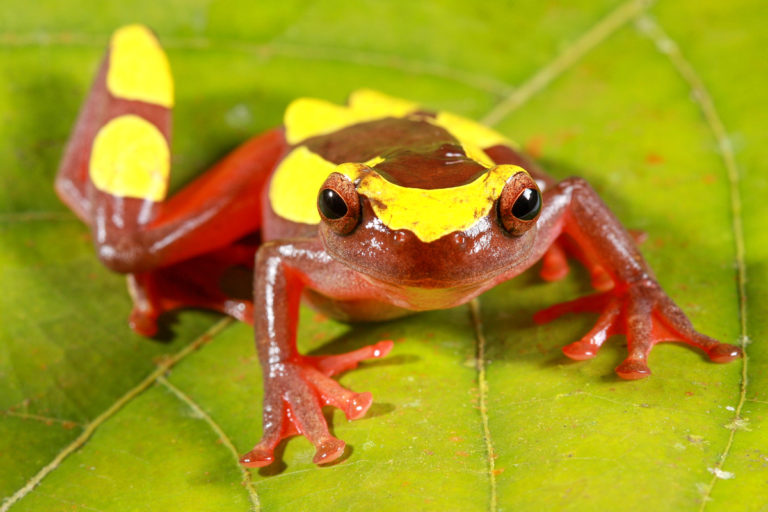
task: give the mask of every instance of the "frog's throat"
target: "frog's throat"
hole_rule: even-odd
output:
[[[338,166],[324,159],[303,146],[299,146],[284,159],[276,171],[270,184],[269,197],[271,205],[276,214],[290,221],[317,225],[321,220],[316,207],[316,196],[325,179],[334,171],[343,174],[356,184],[358,193],[368,198],[375,214],[383,224],[392,230],[407,230],[413,232],[422,242],[429,243],[453,232],[468,230],[489,213],[507,181],[517,172],[526,172],[523,168],[513,165],[502,165],[494,166],[470,183],[450,188],[424,189],[404,187],[389,181],[370,167],[376,160],[365,163],[345,163]]]

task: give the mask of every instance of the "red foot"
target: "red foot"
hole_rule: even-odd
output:
[[[681,341],[704,350],[713,362],[722,363],[729,362],[743,355],[741,349],[733,345],[721,343],[696,331],[686,316],[654,281],[646,280],[638,283],[625,284],[607,291],[553,306],[535,314],[534,319],[538,324],[549,322],[567,313],[578,312],[592,312],[600,315],[594,327],[579,340],[564,347],[562,352],[571,359],[584,360],[594,357],[607,338],[615,334],[627,334],[629,356],[616,369],[616,374],[625,379],[640,379],[649,376],[651,372],[647,365],[647,355],[655,344],[666,341]]]
[[[368,393],[354,393],[342,387],[329,377],[356,367],[361,360],[384,357],[393,347],[393,341],[382,341],[346,354],[322,356],[298,356],[292,361],[277,363],[268,368],[271,375],[265,377],[264,420],[264,432],[262,440],[249,452],[239,459],[245,467],[264,467],[274,462],[274,449],[281,440],[299,434],[306,436],[315,447],[316,451],[313,462],[317,464],[329,463],[337,459],[344,453],[345,443],[331,435],[321,409],[327,404],[341,409],[350,421],[364,417],[372,403],[372,395]]]

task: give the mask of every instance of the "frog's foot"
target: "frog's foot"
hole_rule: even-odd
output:
[[[733,345],[721,343],[696,331],[684,313],[665,293],[655,281],[647,279],[633,283],[621,285],[606,291],[553,306],[534,315],[536,323],[545,323],[553,320],[564,314],[574,312],[592,312],[600,315],[594,327],[579,340],[564,347],[565,355],[576,360],[581,360],[593,358],[607,338],[615,334],[627,334],[629,356],[616,368],[616,374],[625,379],[641,379],[651,374],[647,364],[647,356],[655,344],[666,341],[680,341],[702,349],[713,362],[725,363],[742,356],[741,348]]]
[[[568,256],[574,257],[585,266],[590,274],[592,287],[600,291],[606,291],[614,287],[614,281],[606,270],[581,250],[577,244],[567,235],[562,235],[551,245],[542,258],[542,266],[540,272],[541,278],[550,282],[563,279],[570,271]],[[628,231],[637,245],[642,244],[647,238],[646,232],[637,230]]]
[[[240,458],[240,463],[247,467],[264,467],[274,462],[274,451],[280,440],[299,434],[304,435],[315,446],[316,452],[312,462],[318,464],[330,463],[343,455],[346,444],[330,434],[322,409],[327,404],[341,409],[349,420],[359,419],[365,415],[372,403],[372,396],[370,392],[354,393],[344,388],[329,377],[356,367],[361,360],[384,357],[392,348],[393,341],[382,341],[346,354],[323,356],[299,356],[293,360],[273,365],[270,369],[274,376],[265,377],[264,418],[264,432],[262,440],[249,452]]]
[[[158,332],[158,319],[163,313],[183,308],[201,308],[217,311],[247,323],[253,323],[253,306],[250,287],[252,280],[252,271],[249,266],[253,260],[255,249],[241,246],[229,246],[218,251],[199,256],[170,266],[140,273],[128,274],[127,280],[128,289],[133,301],[133,307],[129,321],[130,327],[139,334],[150,337]]]

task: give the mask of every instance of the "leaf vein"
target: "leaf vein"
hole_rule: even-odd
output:
[[[475,334],[476,348],[476,366],[479,391],[479,406],[488,462],[488,473],[490,489],[489,511],[496,512],[498,508],[497,497],[497,488],[495,464],[495,451],[490,431],[488,415],[488,385],[486,371],[485,351],[486,343],[480,311],[479,299],[475,298],[469,304],[470,313]]]
[[[625,2],[601,19],[573,43],[567,47],[550,62],[538,70],[526,81],[493,108],[483,117],[482,122],[488,125],[496,125],[505,117],[543,89],[550,83],[628,22],[645,11],[652,2],[648,0],[630,0]]]
[[[242,484],[246,489],[252,504],[251,511],[256,512],[260,510],[260,504],[257,492],[252,481],[250,472],[239,463],[239,456],[236,448],[230,438],[208,413],[188,395],[172,384],[164,376],[159,376],[156,381],[166,388],[204,420],[219,438],[223,445],[227,448],[234,458],[237,466],[242,478]]]
[[[206,344],[216,335],[235,321],[228,317],[216,323],[199,337],[179,351],[158,364],[153,372],[117,400],[109,407],[92,421],[86,425],[82,433],[61,451],[46,465],[42,468],[23,486],[0,505],[0,512],[6,512],[15,504],[22,499],[30,492],[50,473],[56,469],[69,456],[84,446],[98,428],[132,400],[141,394],[166,372],[180,361]]]
[[[641,32],[652,40],[660,52],[665,55],[674,68],[691,89],[693,98],[698,105],[704,119],[717,143],[727,176],[729,187],[736,259],[736,275],[737,281],[740,342],[743,354],[738,400],[732,423],[745,420],[741,415],[746,399],[748,380],[748,357],[746,349],[748,341],[747,326],[746,261],[742,214],[742,206],[739,188],[740,173],[735,159],[735,155],[724,125],[718,113],[713,100],[700,77],[679,49],[679,45],[669,37],[656,20],[646,14],[637,20]],[[738,429],[732,428],[730,432],[724,448],[712,471],[713,475],[702,493],[702,499],[699,510],[703,511],[711,497],[712,490],[718,478],[716,470],[722,470],[731,451],[736,433]]]
[[[67,428],[76,427],[85,427],[85,425],[79,422],[55,417],[52,417],[30,413],[11,410],[7,410],[3,411],[0,411],[0,415],[14,417],[41,422],[47,424],[57,423]]]

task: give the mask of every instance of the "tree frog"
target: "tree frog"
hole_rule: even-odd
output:
[[[316,99],[298,98],[287,107],[283,125],[250,139],[174,196],[166,198],[170,168],[170,131],[174,92],[169,62],[154,34],[140,24],[116,30],[63,156],[55,184],[59,196],[91,228],[98,257],[110,269],[126,274],[133,305],[129,325],[140,334],[153,336],[160,313],[183,307],[211,308],[252,324],[264,380],[263,437],[240,461],[255,468],[273,463],[275,446],[284,438],[301,433],[315,446],[314,463],[331,463],[344,452],[345,443],[331,435],[321,410],[326,404],[341,409],[349,419],[363,418],[372,402],[371,394],[348,391],[330,377],[355,367],[361,360],[386,356],[393,342],[381,342],[342,355],[306,356],[296,350],[299,302],[303,299],[328,316],[349,321],[387,320],[420,311],[456,307],[542,261],[541,277],[554,281],[568,273],[568,253],[588,267],[596,293],[540,312],[535,319],[542,323],[568,312],[598,312],[596,326],[562,351],[571,359],[591,359],[610,335],[626,334],[629,355],[615,370],[625,380],[648,377],[647,354],[657,342],[676,340],[698,347],[719,364],[740,357],[740,349],[697,332],[680,308],[662,290],[632,238],[591,187],[580,177],[555,182],[503,135],[470,120],[366,89],[352,93],[346,106]]]

